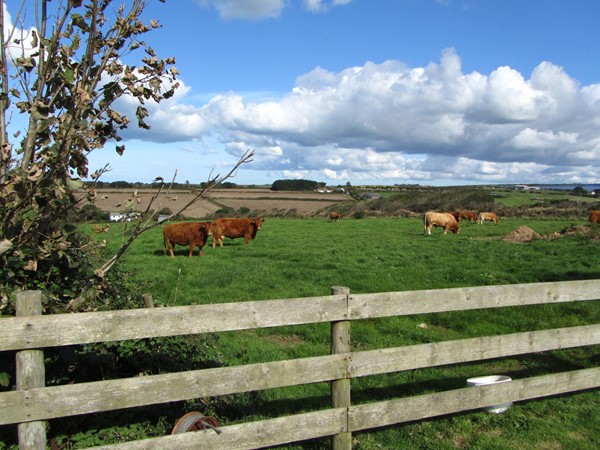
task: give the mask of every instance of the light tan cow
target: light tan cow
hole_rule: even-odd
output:
[[[478,223],[481,224],[485,221],[488,220],[488,221],[492,221],[497,224],[500,220],[500,219],[496,213],[490,212],[480,212],[478,218]]]
[[[460,225],[456,219],[453,214],[445,212],[434,212],[430,211],[425,213],[424,220],[424,226],[426,234],[431,235],[431,231],[432,227],[442,227],[444,230],[444,235],[449,230],[456,234],[460,232]]]
[[[96,233],[108,232],[110,228],[110,224],[105,224],[104,226],[99,224],[96,224],[92,225],[92,230]]]

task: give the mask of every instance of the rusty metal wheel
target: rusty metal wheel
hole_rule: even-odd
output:
[[[173,429],[171,434],[178,434],[190,431],[195,431],[209,428],[214,430],[219,434],[222,432],[219,428],[219,423],[213,416],[206,416],[201,413],[196,411],[192,411],[184,415],[178,420]]]

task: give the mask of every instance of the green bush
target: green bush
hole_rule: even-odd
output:
[[[233,208],[229,207],[224,207],[215,211],[215,216],[220,218],[225,217],[229,217],[235,214],[235,210]]]
[[[109,213],[101,210],[96,206],[92,204],[85,204],[80,210],[80,212],[76,218],[77,221],[81,223],[90,222],[92,223],[105,222],[109,220]]]

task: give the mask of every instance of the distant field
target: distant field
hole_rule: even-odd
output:
[[[206,197],[198,201],[183,214],[185,217],[204,218],[214,217],[215,211],[227,207],[237,211],[241,208],[247,208],[251,211],[266,212],[270,214],[292,212],[296,211],[298,215],[313,216],[324,208],[349,199],[348,195],[336,193],[273,191],[266,189],[214,189],[209,192]],[[134,189],[99,189],[94,203],[100,210],[108,212],[125,211],[128,200],[136,193],[135,207],[137,211],[144,211],[155,194],[154,190]],[[167,208],[174,212],[181,208],[193,199],[194,195],[191,191],[177,190],[157,197],[153,204],[157,209]]]
[[[368,215],[375,214],[367,201],[356,202],[349,195],[341,193],[329,193],[286,191],[274,191],[264,188],[235,188],[233,189],[213,189],[185,211],[182,216],[187,218],[210,219],[214,218],[219,210],[230,209],[234,211],[246,211],[242,214],[261,215],[272,217],[323,217],[328,217],[328,212],[342,201],[341,212],[348,212],[350,203],[356,205]],[[533,191],[520,191],[503,187],[474,187],[475,190],[483,189],[491,192],[494,203],[500,208],[521,208],[531,206],[540,207],[548,212],[556,211],[556,205],[567,200],[571,206],[578,205],[578,212],[573,209],[568,216],[587,215],[586,211],[592,208],[600,209],[600,200],[591,196],[584,197],[571,195],[570,191],[547,190]],[[94,204],[101,210],[107,212],[122,212],[132,205],[136,211],[142,212],[146,210],[155,193],[153,189],[98,189]],[[158,196],[153,202],[153,208],[175,212],[192,200],[194,193],[190,190],[178,190]],[[437,188],[423,187],[393,191],[389,189],[379,191],[371,189],[359,193],[374,193],[385,199],[395,195],[407,199],[424,192],[434,195]],[[401,214],[397,211],[388,211],[385,215],[393,216]],[[465,187],[457,187],[457,193],[464,192]],[[453,188],[441,188],[446,192]]]
[[[510,207],[524,206],[538,204],[546,205],[555,202],[564,200],[586,204],[600,203],[600,199],[593,196],[576,196],[571,194],[570,191],[552,190],[543,189],[539,190],[526,191],[503,188],[499,189],[489,188],[492,192],[496,203],[502,204]]]

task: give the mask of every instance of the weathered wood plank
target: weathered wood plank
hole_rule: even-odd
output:
[[[512,285],[351,295],[349,299],[350,317],[344,307],[343,297],[335,296],[189,306],[181,307],[83,313],[66,315],[54,315],[28,318],[20,317],[3,319],[2,324],[5,331],[0,337],[0,351],[38,348],[96,342],[225,331],[352,319],[359,319],[457,310],[563,302],[577,300],[591,300],[600,298],[600,279],[574,281]]]
[[[600,387],[600,368],[594,368],[556,374],[541,376],[494,385],[466,388],[438,393],[362,405],[350,407],[349,415],[350,419],[349,426],[352,432],[428,418],[464,411],[472,410],[504,403],[528,400],[553,395],[563,394],[587,389]]]
[[[561,349],[590,345],[600,344],[600,325],[584,326],[528,332],[425,344],[352,353],[349,366],[351,378],[422,368],[519,355]]]
[[[167,308],[149,308],[129,310],[52,315],[37,317],[19,317],[2,319],[3,332],[0,336],[0,351],[38,348],[120,340],[238,330],[341,320],[347,319],[345,296],[326,296],[289,299],[187,306]]]
[[[556,303],[580,300],[593,300],[600,299],[600,280],[579,280],[571,281],[491,286],[459,288],[367,294],[354,294],[349,297],[350,319],[360,319],[452,311],[515,306],[521,306],[545,303]]]
[[[0,392],[0,425],[61,417],[176,401],[243,392],[327,381],[347,377],[347,355],[327,355],[327,356],[240,366],[209,369],[168,374],[32,389],[25,391]]]
[[[162,450],[167,449],[190,450],[244,450],[261,448],[328,436],[346,431],[346,408],[338,408],[267,420],[220,427],[224,432],[217,434],[211,430],[205,430],[161,437],[113,445],[94,447],[94,450]]]

